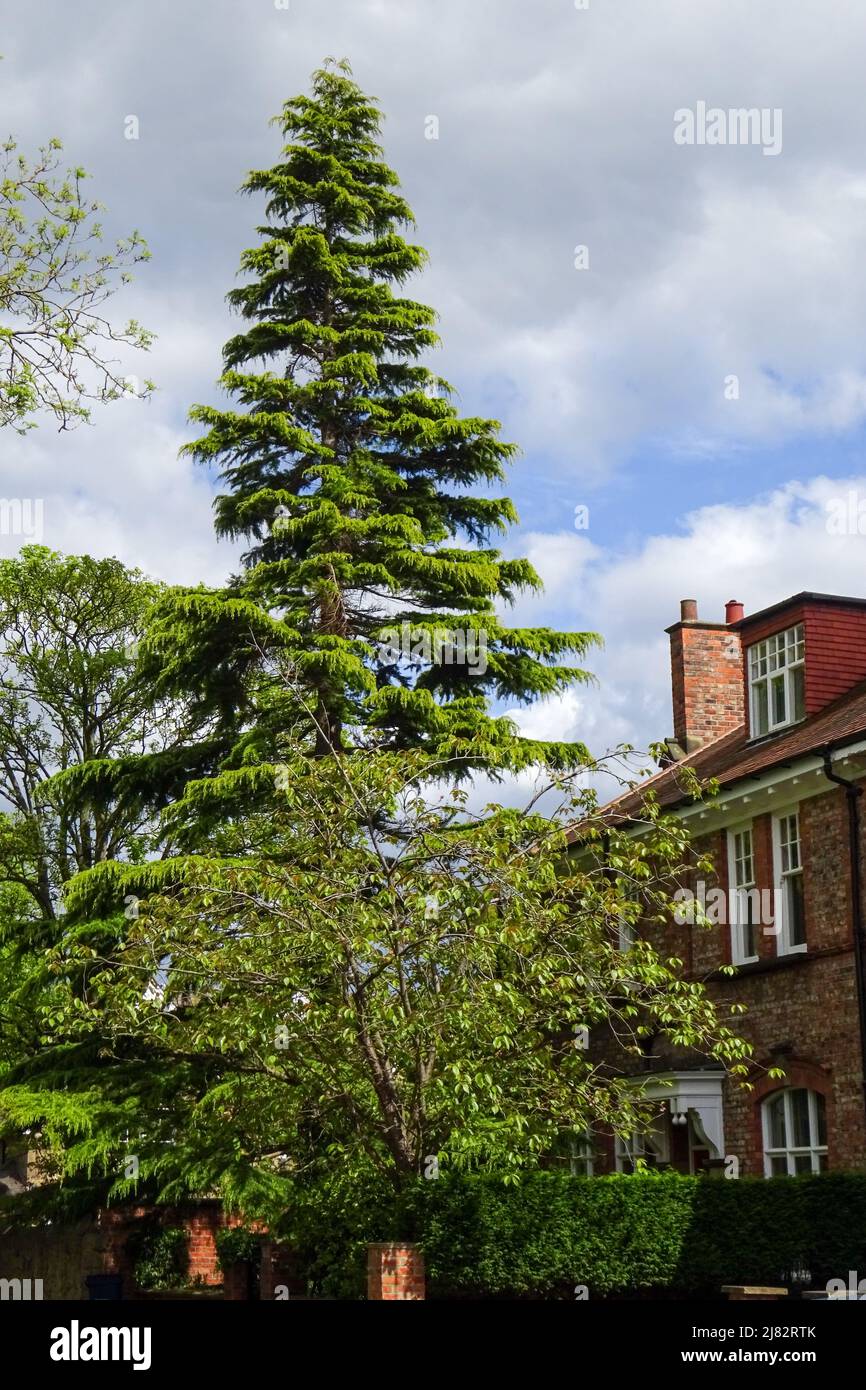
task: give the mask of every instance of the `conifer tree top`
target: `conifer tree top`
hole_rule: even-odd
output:
[[[498,421],[459,414],[449,385],[424,360],[438,344],[433,309],[403,294],[403,283],[425,263],[425,251],[403,236],[414,220],[379,144],[379,107],[354,83],[347,62],[331,62],[313,75],[311,94],[290,99],[276,119],[285,141],[278,163],[248,175],[243,191],[266,196],[257,245],[241,255],[242,283],[227,296],[244,324],[225,346],[221,384],[235,408],[198,405],[190,415],[205,431],[186,451],[216,469],[226,489],[216,503],[217,531],[248,540],[243,573],[223,596],[196,595],[182,611],[182,646],[201,651],[202,627],[227,626],[255,633],[255,644],[286,659],[309,697],[317,749],[348,747],[366,726],[387,730],[395,746],[419,745],[452,753],[471,742],[479,762],[525,761],[531,753],[510,722],[491,718],[488,699],[525,703],[587,678],[582,669],[559,662],[585,653],[593,635],[505,627],[503,612],[520,592],[541,587],[527,560],[505,559],[491,541],[518,520],[511,500],[497,492],[516,447],[499,439]],[[583,750],[563,744],[532,750],[542,759],[572,762]]]

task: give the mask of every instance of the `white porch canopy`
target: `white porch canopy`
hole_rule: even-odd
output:
[[[721,1071],[694,1071],[656,1073],[634,1078],[635,1084],[647,1099],[665,1101],[669,1108],[672,1120],[676,1122],[690,1116],[697,1136],[706,1143],[713,1158],[724,1158],[726,1153],[724,1137],[723,1088],[725,1073]]]

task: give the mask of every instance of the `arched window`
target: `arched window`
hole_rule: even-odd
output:
[[[816,1092],[802,1088],[789,1088],[772,1093],[762,1104],[765,1177],[824,1171],[827,1165],[827,1146],[825,1104],[823,1096]]]

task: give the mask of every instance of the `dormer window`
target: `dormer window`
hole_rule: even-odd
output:
[[[803,624],[799,624],[749,647],[747,653],[749,678],[750,728],[752,738],[760,737],[795,723],[805,717],[805,644]]]

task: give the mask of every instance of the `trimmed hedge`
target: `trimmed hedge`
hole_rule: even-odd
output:
[[[375,1184],[344,1191],[337,1202],[325,1195],[292,1223],[291,1239],[313,1290],[334,1298],[364,1297],[366,1242],[387,1239],[417,1239],[425,1251],[430,1298],[574,1298],[575,1285],[587,1285],[590,1296],[718,1296],[724,1283],[791,1283],[805,1269],[812,1287],[855,1270],[866,1277],[866,1174],[826,1174],[793,1178],[729,1180],[671,1174],[581,1178],[554,1172],[533,1172],[513,1186],[487,1175],[451,1176],[416,1184],[398,1197]]]

